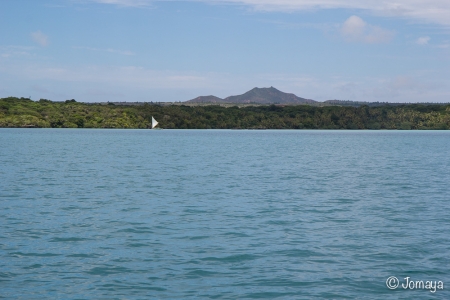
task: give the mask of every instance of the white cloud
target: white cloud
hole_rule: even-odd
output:
[[[266,10],[288,10],[286,11],[313,9],[337,9],[341,8],[354,9],[359,9],[371,11],[382,15],[406,17],[428,22],[450,25],[450,1],[446,0],[398,0],[394,2],[386,0],[366,0],[362,1],[358,0],[227,0],[227,2],[242,3],[242,4],[251,5],[257,9]],[[224,1],[218,0],[214,2],[222,2]]]
[[[346,20],[343,24],[341,31],[342,35],[350,39],[358,39],[364,35],[365,33],[366,28],[367,24],[360,18],[356,16],[352,16]]]
[[[378,84],[369,93],[376,97],[388,99],[392,102],[400,98],[408,99],[408,97],[414,102],[433,102],[437,100],[429,95],[432,95],[442,87],[442,83],[435,82],[415,76],[405,75],[403,76],[398,76],[394,78],[379,80]]]
[[[13,95],[33,96],[33,99],[46,98],[54,100],[62,100],[74,98],[80,101],[183,101],[202,95],[214,95],[222,97],[244,93],[253,87],[273,86],[285,92],[293,93],[301,97],[322,101],[332,99],[363,101],[417,102],[447,102],[450,96],[448,72],[427,72],[382,78],[358,76],[344,76],[316,77],[308,74],[266,73],[257,73],[252,76],[225,73],[174,71],[155,70],[134,66],[127,67],[86,65],[80,66],[67,66],[4,62],[0,61],[0,91],[4,96]]]
[[[116,86],[125,86],[139,88],[175,88],[179,87],[188,88],[195,88],[208,86],[213,75],[199,74],[192,72],[182,72],[153,70],[141,67],[132,66],[122,67],[107,67],[95,66],[69,67],[62,67],[35,65],[22,65],[21,67],[15,68],[7,68],[4,70],[11,74],[27,80],[49,80],[63,82],[70,82],[105,83],[112,84]]]
[[[423,37],[421,37],[416,40],[416,44],[423,45],[429,44],[427,43],[429,42],[431,38],[427,36]]]
[[[222,88],[226,75],[211,72],[203,73],[192,71],[176,71],[156,70],[135,66],[120,67],[115,66],[82,65],[78,66],[48,65],[40,63],[29,64],[12,61],[3,62],[0,59],[0,85],[10,86],[3,94],[4,96],[13,95],[31,95],[35,98],[46,98],[54,100],[61,100],[74,98],[81,101],[182,101],[194,98],[207,92],[212,92]],[[42,88],[44,83],[47,92]]]
[[[102,52],[106,52],[123,55],[130,56],[134,55],[136,54],[130,51],[119,50],[110,48],[104,49],[88,47],[72,47],[75,49],[87,50],[92,51]]]
[[[106,4],[113,4],[126,7],[136,7],[149,6],[151,2],[152,1],[146,0],[92,0],[95,2]]]
[[[372,44],[377,43],[383,43],[388,42],[394,37],[394,33],[388,30],[380,28],[380,27],[367,24],[367,23],[357,16],[351,16],[345,21],[341,27],[341,34],[347,41],[368,43]]]
[[[450,48],[450,42],[447,41],[437,46],[437,48],[440,48],[445,49]]]
[[[291,11],[321,9],[357,9],[370,11],[380,15],[389,16],[405,17],[421,21],[446,25],[450,25],[450,1],[446,0],[397,0],[393,2],[389,0],[292,0],[189,0],[193,2],[203,2],[212,4],[231,3],[250,6],[257,10],[274,11]],[[98,3],[113,4],[123,6],[132,6],[136,7],[149,5],[153,2],[162,1],[173,1],[171,0],[90,0]]]
[[[31,51],[35,47],[17,46],[10,45],[8,46],[0,46],[0,57],[5,58],[7,58],[15,56],[29,56],[31,55]]]
[[[36,31],[31,33],[31,38],[37,43],[42,46],[47,46],[49,42],[48,40],[48,36],[47,36],[40,31]]]
[[[419,72],[415,74],[400,75],[392,77],[362,77],[355,80],[348,78],[337,83],[332,90],[329,90],[330,94],[337,99],[348,99],[357,101],[380,102],[448,102],[448,97],[450,96],[450,92],[447,87],[449,86],[449,81],[446,76],[448,72],[440,73],[434,73],[440,79],[429,77],[433,74],[429,72]],[[327,88],[327,82],[325,82],[323,87]]]

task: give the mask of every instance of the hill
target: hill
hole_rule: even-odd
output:
[[[185,102],[194,103],[224,103],[224,100],[218,97],[211,95],[207,96],[200,96],[194,99]]]
[[[285,93],[273,87],[267,88],[258,88],[256,87],[251,90],[241,95],[231,96],[224,99],[219,98],[214,96],[201,96],[185,102],[192,103],[224,103],[247,104],[312,104],[318,102],[313,100],[299,97],[291,93]]]

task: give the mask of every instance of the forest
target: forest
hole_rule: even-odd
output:
[[[433,129],[446,130],[450,129],[450,104],[437,104],[429,105],[421,104],[387,105],[373,107],[365,106],[353,107],[339,106],[279,105],[236,107],[224,107],[215,105],[203,106],[166,105],[168,106],[145,103],[141,105],[116,105],[112,103],[83,103],[70,100],[63,102],[55,102],[45,99],[34,101],[27,98],[8,97],[0,99],[0,127],[33,128],[128,128],[145,129],[150,127],[152,115],[159,123],[161,128],[168,129],[374,129],[399,129],[403,130],[418,129]]]

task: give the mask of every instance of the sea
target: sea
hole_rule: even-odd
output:
[[[450,131],[250,130],[4,129],[0,129],[0,299],[450,299]]]

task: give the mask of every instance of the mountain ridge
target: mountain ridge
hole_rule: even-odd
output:
[[[317,101],[310,99],[303,98],[299,97],[294,94],[290,93],[285,93],[273,87],[267,88],[260,88],[256,87],[243,94],[239,95],[230,96],[223,99],[212,95],[208,96],[200,96],[185,102],[190,103],[224,103],[247,104],[310,104],[317,103]]]

